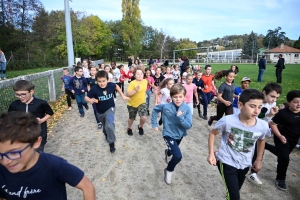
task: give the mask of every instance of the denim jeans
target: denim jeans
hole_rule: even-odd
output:
[[[174,171],[174,169],[179,162],[181,161],[182,157],[181,151],[179,147],[180,141],[181,143],[182,138],[178,140],[172,138],[167,136],[165,136],[164,139],[168,147],[168,150],[167,155],[170,156],[172,155],[172,159],[169,162],[167,167],[167,171],[172,172]]]
[[[150,100],[150,93],[151,91],[150,90],[146,90],[146,96],[147,94],[146,100],[147,106],[147,110],[149,110]]]
[[[201,96],[202,94],[203,106],[203,116],[207,116],[207,112],[208,104],[210,103],[211,99],[211,94],[210,92],[206,93],[207,92],[202,92]]]
[[[0,69],[1,77],[0,78],[6,78],[6,62],[0,62]]]
[[[81,93],[83,94],[75,94],[75,98],[78,106],[79,112],[81,114],[85,113],[84,112],[83,106],[85,106],[86,108],[87,104],[84,99],[85,97],[85,93]]]
[[[259,69],[258,77],[257,80],[258,82],[262,82],[262,80],[264,73],[265,69]]]

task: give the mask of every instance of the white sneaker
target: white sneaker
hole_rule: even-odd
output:
[[[299,149],[300,149],[300,144],[297,144],[295,147]]]
[[[68,110],[71,111],[72,109],[72,107],[69,107]]]
[[[115,97],[114,99],[115,103],[117,99]]]
[[[172,173],[174,172],[170,172],[166,170],[168,169],[164,169],[164,180],[166,184],[170,185],[171,183],[172,177]]]
[[[246,175],[249,181],[255,184],[261,185],[262,183],[257,176],[257,174],[256,173],[252,173],[250,171],[248,175]]]

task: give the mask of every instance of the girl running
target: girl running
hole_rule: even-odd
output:
[[[113,82],[113,72],[112,68],[108,65],[105,65],[104,71],[105,70],[108,74],[108,78],[109,76],[108,82]]]
[[[199,105],[199,101],[197,92],[197,88],[195,84],[191,83],[193,82],[193,76],[192,74],[188,74],[186,77],[186,83],[182,85],[185,87],[186,91],[185,100],[184,100],[186,104],[187,104],[189,108],[190,107],[192,115],[193,115],[193,94],[195,97],[196,101],[196,105]]]
[[[149,117],[150,113],[149,110],[150,102],[150,96],[151,88],[152,88],[156,87],[154,85],[154,80],[152,76],[151,77],[151,72],[149,68],[146,68],[145,71],[145,78],[147,81],[148,82],[146,94],[147,94],[146,103],[147,101],[147,112]]]
[[[165,78],[172,78],[173,79],[174,78],[170,67],[166,67],[166,73],[164,75]]]
[[[178,65],[173,65],[173,70],[172,72],[173,76],[175,85],[176,83],[180,83],[180,71],[178,69]]]

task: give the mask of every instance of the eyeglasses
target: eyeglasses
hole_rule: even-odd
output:
[[[21,97],[23,98],[28,94],[30,93],[23,93],[19,94],[15,93],[15,95],[14,93],[15,97],[20,98]]]
[[[3,160],[3,157],[5,157],[9,159],[10,160],[16,160],[21,158],[23,156],[21,155],[23,151],[27,149],[28,147],[32,145],[32,143],[29,143],[23,150],[13,151],[5,153],[4,154],[0,153],[0,160]]]

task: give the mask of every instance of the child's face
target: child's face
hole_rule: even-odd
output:
[[[241,83],[241,87],[243,90],[248,88],[250,84],[250,82],[248,81],[244,81]]]
[[[151,73],[150,71],[146,71],[146,77],[150,77]]]
[[[191,84],[193,80],[193,78],[194,77],[190,76],[186,78],[186,82],[187,84]]]
[[[41,141],[41,137],[39,137],[39,139],[34,143],[32,147],[30,143],[23,143],[15,141],[14,143],[11,143],[11,141],[1,142],[0,145],[0,153],[4,154],[4,153],[11,158],[12,158],[13,156],[14,160],[11,160],[4,156],[2,160],[0,161],[2,166],[6,167],[9,172],[13,173],[17,173],[29,170],[31,168],[35,165],[38,159],[38,155],[39,155],[36,151],[36,150],[40,145]],[[7,153],[12,153],[10,154]]]
[[[190,72],[190,68],[187,68],[186,71],[188,74]]]
[[[166,71],[167,74],[170,74],[171,73],[171,69],[169,68],[167,68]]]
[[[168,87],[169,91],[174,84],[174,81],[172,80],[170,80],[167,84],[167,89]]]
[[[34,90],[29,91],[31,92],[27,91],[15,91],[15,95],[21,102],[25,104],[29,103],[29,102],[31,99],[34,92]]]
[[[156,69],[156,74],[159,75],[161,74],[161,69],[159,68]]]
[[[149,69],[152,70],[153,70],[153,66],[150,66]]]
[[[260,99],[251,99],[243,105],[240,101],[238,104],[238,105],[241,110],[241,114],[244,118],[249,119],[254,119],[258,116],[261,111],[261,109],[263,101]]]
[[[176,67],[173,69],[177,71],[178,70],[178,66],[174,66]]]
[[[200,80],[202,76],[202,73],[198,73],[197,75],[197,79]]]
[[[82,76],[83,72],[83,69],[80,69],[74,73],[78,76]]]
[[[293,112],[297,113],[300,112],[300,98],[294,98],[291,102],[287,102],[288,106],[289,104],[289,109]]]
[[[207,69],[205,71],[207,75],[210,75],[211,73],[212,68],[211,67],[207,67]]]
[[[111,66],[114,70],[116,65],[115,64],[115,63],[114,64],[112,61]]]
[[[100,88],[106,88],[108,81],[106,77],[100,77],[102,78],[97,78],[97,84],[98,84]]]
[[[172,101],[176,106],[180,106],[183,102],[185,98],[185,96],[183,92],[181,92],[177,94],[172,96],[171,99],[172,97]]]
[[[277,93],[277,92],[273,90],[273,91],[266,95],[265,91],[263,91],[264,97],[264,102],[269,103],[267,104],[272,104],[277,101],[278,97],[279,99],[280,94]]]
[[[124,70],[124,66],[122,66],[121,65],[120,70]]]
[[[134,71],[134,67],[133,66],[129,68],[131,69],[129,70]]]
[[[231,81],[233,81],[235,77],[235,73],[229,73],[226,77],[225,75],[226,81],[226,82],[231,83],[233,82]]]
[[[135,74],[135,77],[137,81],[141,81],[143,78],[144,74],[141,70],[137,70]]]
[[[90,69],[90,72],[91,76],[95,76],[95,75],[97,72],[96,67],[95,69],[94,67]]]
[[[84,67],[86,67],[87,69],[88,65],[87,61],[85,61],[84,59],[83,63]]]
[[[104,69],[105,66],[103,62],[100,66],[101,69]]]
[[[70,73],[69,72],[68,70],[63,70],[63,75],[66,76]]]
[[[105,67],[105,69],[104,70],[108,73],[110,73],[110,67]]]
[[[231,68],[233,72],[234,71],[236,70],[236,66],[232,66]]]

